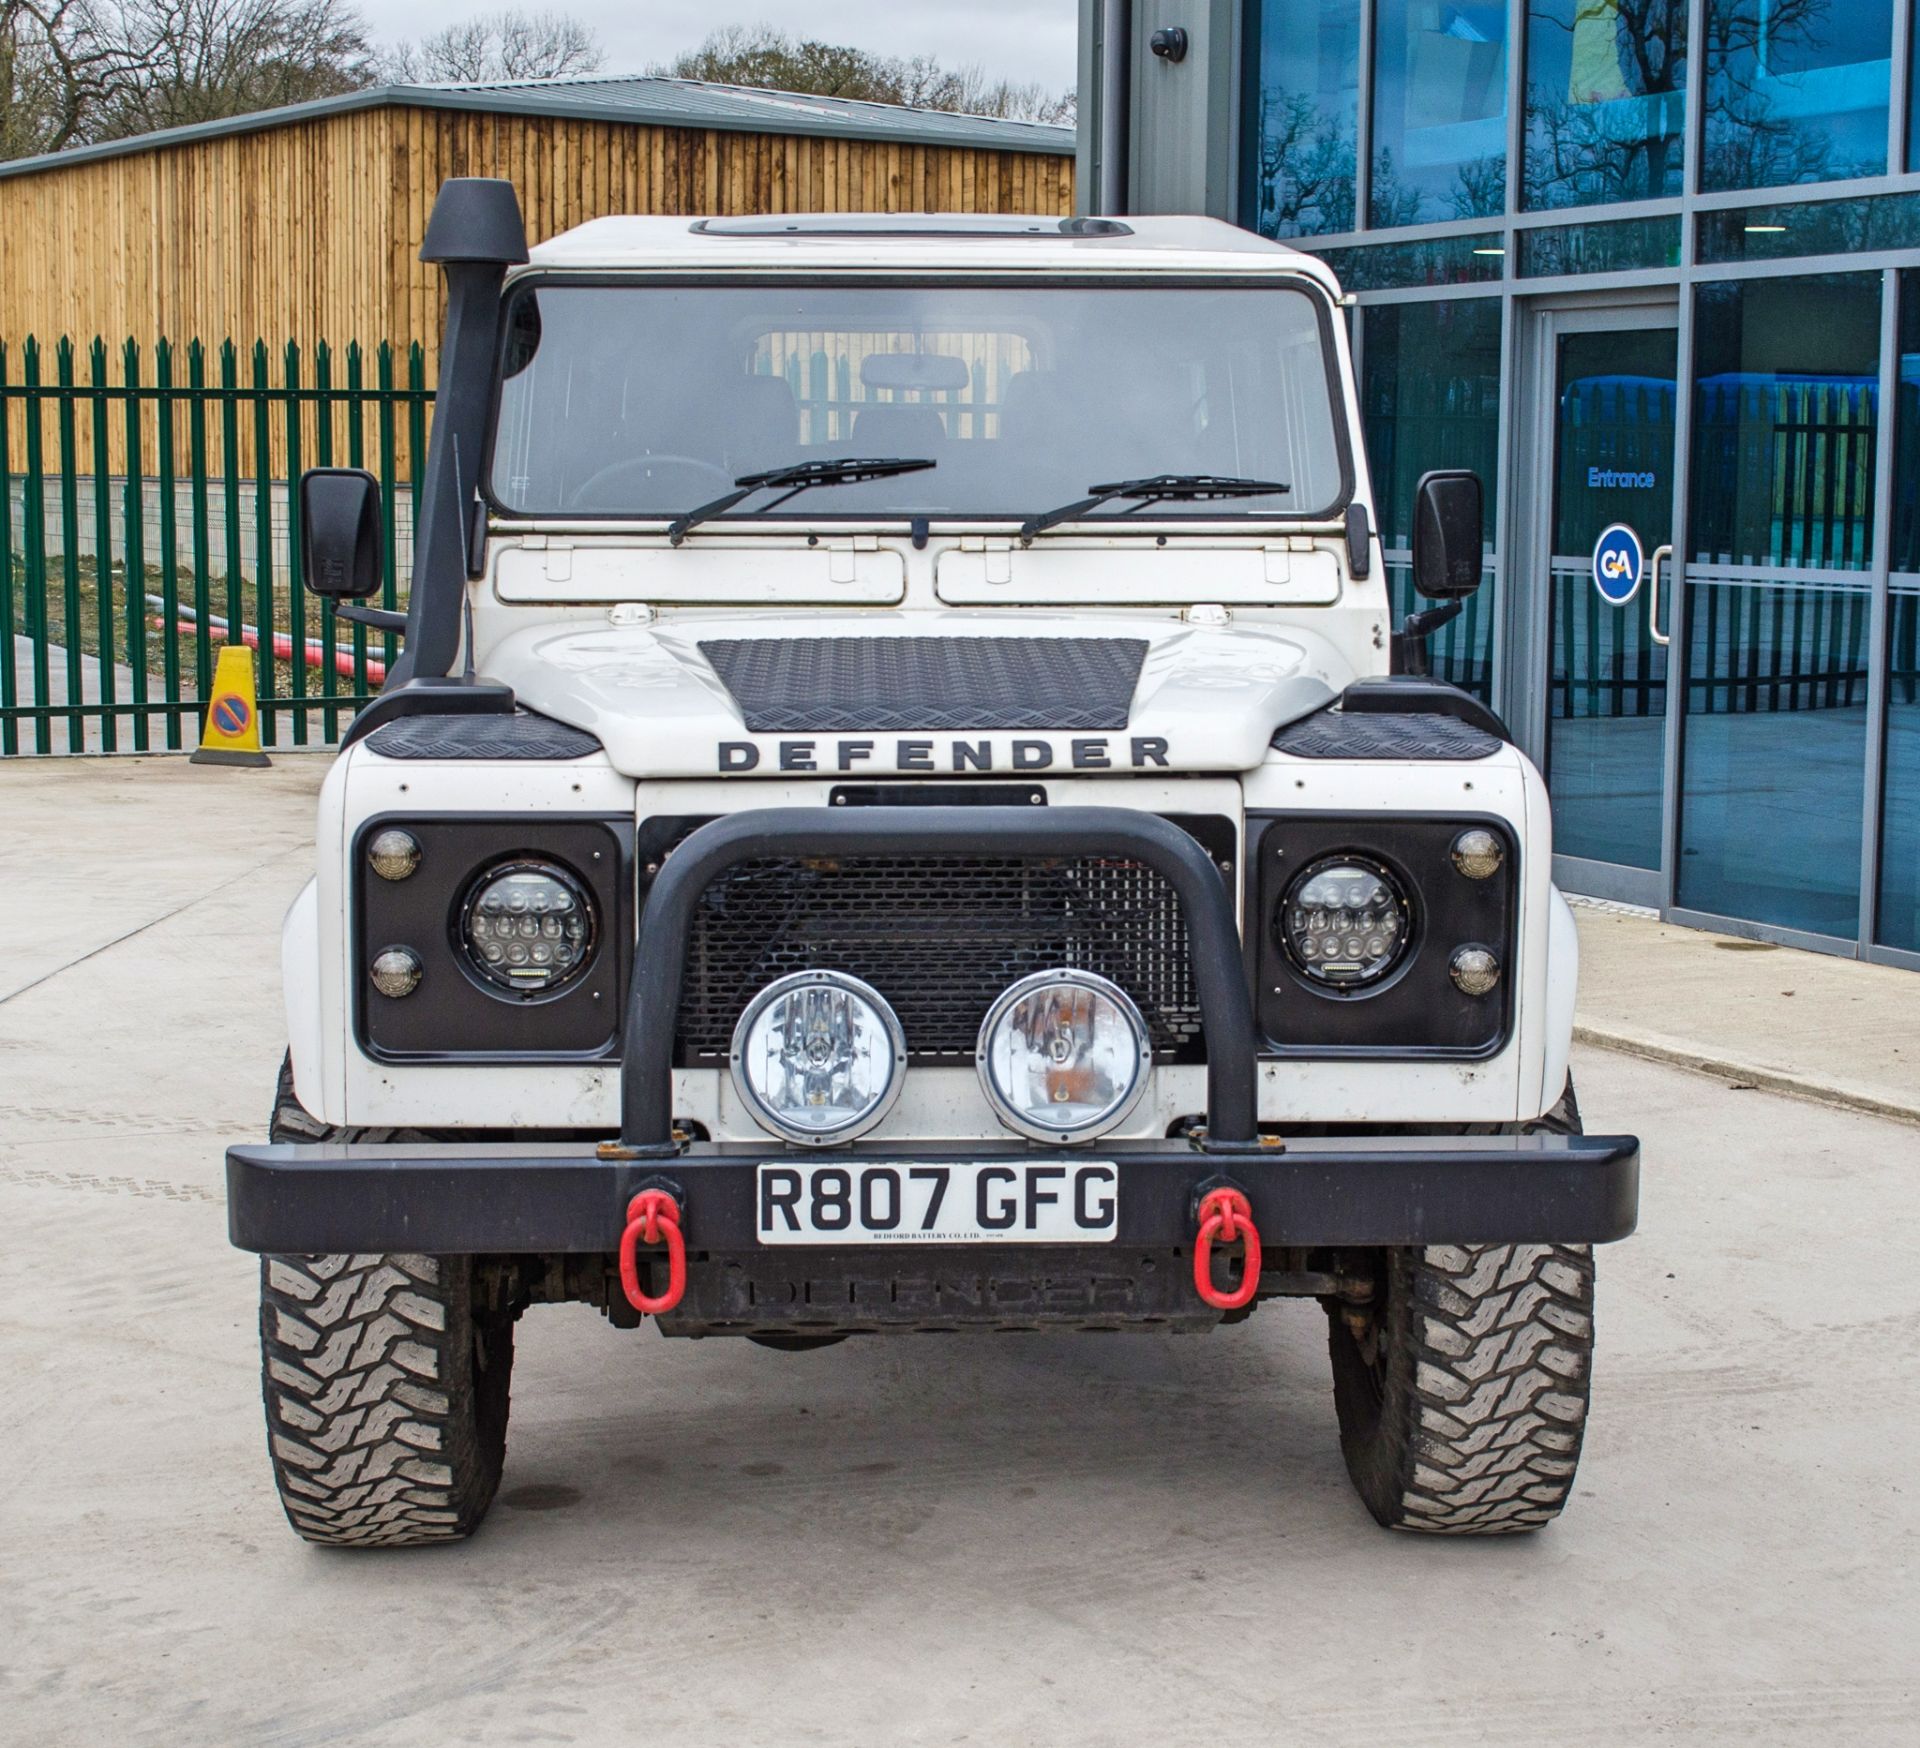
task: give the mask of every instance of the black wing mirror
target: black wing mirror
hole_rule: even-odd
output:
[[[1483,496],[1480,478],[1466,470],[1426,472],[1417,483],[1412,548],[1413,586],[1427,597],[1454,600],[1471,595],[1480,585],[1483,565]]]
[[[369,471],[349,468],[318,468],[307,471],[300,480],[303,572],[306,587],[314,594],[334,600],[363,600],[380,592],[385,578],[380,484]]]

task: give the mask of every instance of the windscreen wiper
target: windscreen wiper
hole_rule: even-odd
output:
[[[1088,497],[1028,518],[1018,530],[1023,542],[1062,522],[1076,519],[1105,503],[1120,499],[1136,499],[1135,509],[1160,501],[1192,501],[1287,493],[1291,488],[1286,483],[1237,477],[1197,474],[1170,474],[1090,486]]]
[[[771,510],[811,487],[873,480],[933,468],[937,463],[930,459],[888,458],[838,458],[812,461],[740,476],[735,481],[735,490],[677,516],[666,528],[670,545],[678,546],[692,527],[730,509],[761,490],[789,488],[764,508]]]

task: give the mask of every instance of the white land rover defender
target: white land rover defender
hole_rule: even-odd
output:
[[[264,1374],[273,1468],[292,1526],[315,1542],[389,1546],[471,1533],[501,1478],[516,1318],[541,1302],[589,1301],[617,1324],[805,1349],[857,1334],[980,1329],[1203,1331],[1286,1295],[1326,1307],[1341,1444],[1358,1493],[1382,1525],[1466,1534],[1534,1529],[1568,1498],[1588,1407],[1594,1244],[1627,1235],[1637,1214],[1637,1141],[1582,1135],[1568,1075],[1576,933],[1552,881],[1544,784],[1482,703],[1424,675],[1425,615],[1393,632],[1336,284],[1318,262],[1219,223],[1187,219],[873,218],[603,219],[532,251],[507,184],[463,179],[442,189],[422,254],[445,268],[448,317],[401,662],[349,735],[320,801],[317,868],[284,930],[290,1048],[268,1144],[228,1153],[232,1241],[262,1255]],[[305,582],[350,618],[382,583],[378,487],[367,474],[322,469],[300,491]],[[1420,481],[1412,569],[1430,597],[1470,592],[1483,567],[1479,482],[1443,472]]]

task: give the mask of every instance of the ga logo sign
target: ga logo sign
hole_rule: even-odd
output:
[[[1603,598],[1615,606],[1624,606],[1634,597],[1641,579],[1644,555],[1640,538],[1630,526],[1617,523],[1605,529],[1596,540],[1592,556],[1592,576],[1596,589]]]

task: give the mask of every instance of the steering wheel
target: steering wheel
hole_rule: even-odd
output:
[[[649,472],[659,466],[676,466],[698,470],[711,476],[723,485],[730,487],[734,483],[732,475],[717,465],[703,459],[677,454],[658,453],[621,458],[599,469],[569,493],[569,508],[584,507],[597,488],[609,480],[628,473]]]

